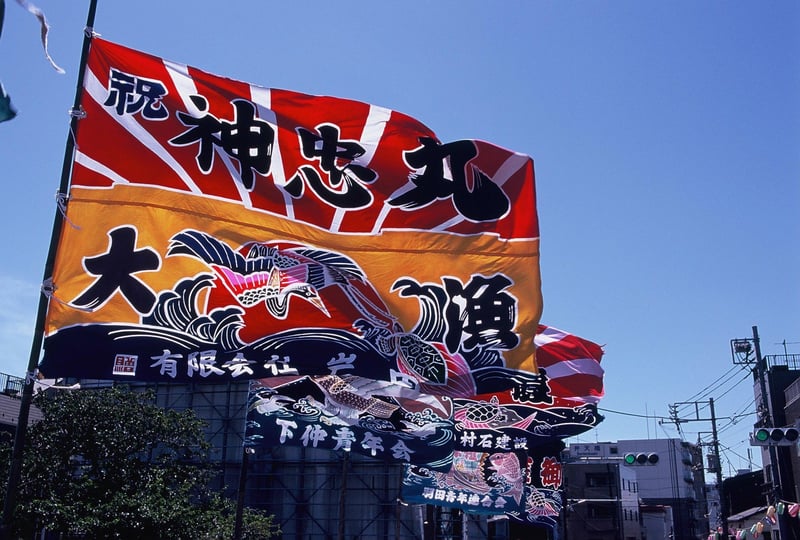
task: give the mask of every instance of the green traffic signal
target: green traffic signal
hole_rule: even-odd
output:
[[[770,431],[766,429],[762,428],[759,428],[755,433],[755,439],[760,442],[766,442],[770,437]]]
[[[752,435],[751,444],[755,445],[764,446],[772,445],[785,446],[795,444],[800,438],[800,430],[794,426],[786,427],[771,427],[757,428]]]
[[[655,465],[659,461],[659,457],[657,453],[628,453],[624,455],[624,463],[627,465]]]

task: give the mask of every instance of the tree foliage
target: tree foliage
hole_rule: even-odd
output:
[[[23,460],[23,468],[14,520],[15,533],[27,538],[42,528],[71,537],[104,539],[109,538],[144,539],[195,539],[231,538],[234,530],[235,503],[210,489],[210,484],[217,472],[208,458],[210,446],[203,433],[204,423],[191,411],[166,410],[155,405],[152,392],[138,393],[116,387],[98,390],[84,390],[37,397],[35,402],[45,417],[29,428]],[[269,538],[278,533],[270,516],[246,508],[243,521],[243,538]]]

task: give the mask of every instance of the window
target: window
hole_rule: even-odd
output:
[[[587,509],[587,514],[590,519],[610,519],[614,517],[614,506],[610,505],[590,504]]]
[[[586,473],[585,479],[585,483],[587,487],[606,487],[610,485],[611,479],[609,474],[603,473]]]
[[[609,454],[613,455],[617,455],[618,453],[618,447],[614,446],[610,446],[612,447],[609,447]]]

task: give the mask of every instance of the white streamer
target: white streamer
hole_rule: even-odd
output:
[[[18,4],[32,14],[39,20],[41,29],[41,39],[45,54],[46,57],[55,70],[60,74],[64,74],[66,72],[54,62],[48,51],[48,34],[50,27],[42,10],[26,0],[17,0]]]

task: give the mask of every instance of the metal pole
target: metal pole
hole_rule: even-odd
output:
[[[22,394],[14,441],[4,504],[2,523],[0,527],[0,538],[8,538],[16,504],[17,492],[21,478],[23,454],[35,379],[43,338],[45,320],[49,298],[42,293],[39,299],[36,322]],[[82,95],[84,75],[86,67],[96,12],[97,0],[90,0],[77,80],[73,111],[79,110]],[[63,161],[59,193],[66,194],[69,188],[71,168],[75,144],[74,138],[78,128],[78,116],[72,115]],[[43,282],[50,278],[53,270],[58,241],[63,223],[63,219],[58,208],[53,221],[51,240],[43,274]]]
[[[713,442],[715,453],[717,457],[716,472],[716,478],[720,500],[720,519],[722,527],[723,538],[728,539],[728,523],[724,500],[724,491],[721,464],[721,457],[719,449],[714,403],[713,397],[709,401],[711,418]]]
[[[771,396],[767,395],[766,373],[767,369],[766,363],[762,356],[760,346],[760,342],[757,325],[752,327],[754,345],[756,357],[756,367],[759,380],[762,397],[762,406],[764,410],[766,427],[774,427],[774,423],[771,404]],[[768,445],[768,449],[770,464],[772,482],[773,486],[771,503],[776,504],[782,499],[782,490],[776,446],[772,445]],[[780,515],[778,521],[779,540],[782,540],[789,537],[786,533],[786,519],[784,515]]]
[[[395,533],[395,540],[400,540],[401,525],[402,513],[402,507],[407,505],[403,503],[401,497],[402,493],[403,481],[403,475],[404,467],[400,465],[400,473],[398,476],[398,486],[396,506]]]
[[[249,455],[255,452],[253,448],[247,447],[243,448],[237,495],[237,502],[234,527],[233,540],[241,540],[242,536],[244,503],[247,477],[247,471],[249,460]]]
[[[339,495],[338,522],[338,540],[344,540],[345,530],[345,517],[346,497],[348,470],[349,457],[350,453],[349,450],[345,450],[343,454],[342,465],[342,472],[341,487]]]

